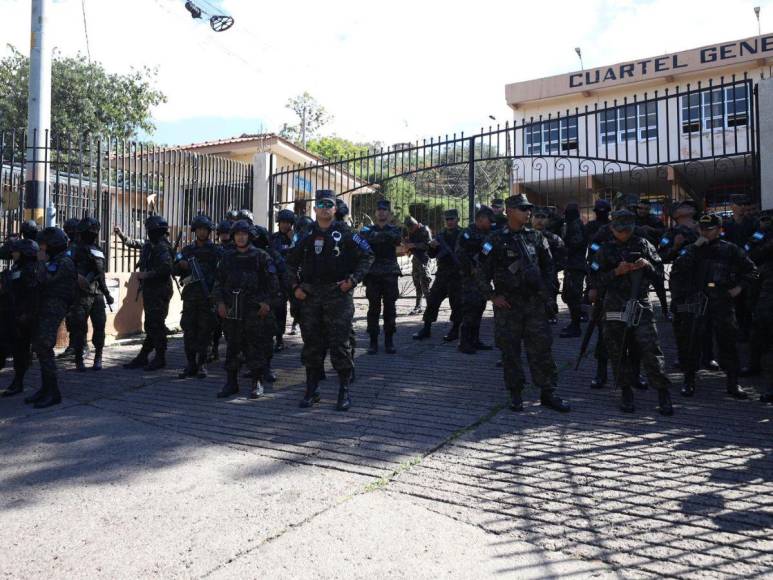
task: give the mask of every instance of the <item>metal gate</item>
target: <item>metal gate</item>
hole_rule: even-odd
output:
[[[746,193],[759,200],[758,128],[755,85],[749,77],[733,78],[675,88],[569,110],[489,128],[472,135],[454,134],[413,143],[399,144],[360,155],[279,168],[270,177],[270,207],[277,210],[312,200],[315,189],[331,188],[348,203],[355,226],[367,225],[374,214],[376,200],[389,198],[398,221],[409,214],[436,230],[442,226],[442,212],[454,206],[470,221],[477,205],[518,192],[527,193],[534,203],[562,208],[571,201],[579,204],[587,218],[596,198],[610,198],[619,192],[636,194],[651,201],[655,212],[665,217],[673,201],[691,197],[713,212],[724,210],[732,193]]]
[[[70,217],[80,218],[87,214],[97,218],[102,224],[100,244],[106,249],[109,272],[133,272],[138,251],[126,249],[112,235],[113,228],[118,225],[129,237],[144,238],[144,219],[152,213],[164,216],[170,224],[170,234],[173,240],[181,231],[186,242],[190,236],[188,225],[192,217],[202,212],[219,221],[228,209],[252,206],[253,165],[215,156],[200,155],[179,149],[158,147],[137,142],[110,138],[51,138],[49,146],[41,150],[33,150],[28,144],[34,141],[24,132],[0,130],[0,231],[4,239],[10,232],[17,232],[24,215],[24,169],[26,160],[44,164],[48,186],[46,203],[51,209],[56,223],[60,225]]]

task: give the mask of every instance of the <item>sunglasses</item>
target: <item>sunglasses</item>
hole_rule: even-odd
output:
[[[315,203],[315,208],[320,209],[332,209],[335,205],[336,204],[332,201],[328,200],[322,200]]]

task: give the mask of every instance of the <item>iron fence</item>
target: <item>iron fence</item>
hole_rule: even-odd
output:
[[[187,226],[195,214],[205,213],[217,221],[230,209],[252,208],[253,168],[251,164],[215,156],[201,155],[180,149],[164,148],[148,144],[120,139],[89,137],[72,138],[55,136],[45,140],[49,144],[41,149],[30,146],[33,136],[21,131],[0,131],[0,231],[4,237],[17,230],[25,216],[25,163],[44,164],[46,188],[45,203],[52,219],[59,225],[69,218],[89,215],[101,221],[100,243],[106,250],[109,271],[114,272],[131,272],[137,260],[137,252],[123,247],[112,234],[114,226],[120,227],[128,237],[140,238],[144,236],[144,219],[152,213],[163,215],[170,225],[170,235],[174,240],[179,232],[183,232],[183,240],[188,241],[191,235]]]

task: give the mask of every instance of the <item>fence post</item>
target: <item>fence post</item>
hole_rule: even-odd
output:
[[[759,80],[757,100],[759,113],[755,120],[757,124],[756,129],[759,141],[759,149],[755,152],[759,160],[759,173],[760,201],[761,209],[773,209],[773,78]]]
[[[270,215],[273,210],[270,206],[271,153],[267,152],[261,152],[255,154],[253,158],[253,181],[252,204],[252,210],[256,224],[268,228],[270,224]]]
[[[475,138],[474,136],[469,139],[469,158],[468,181],[468,219],[470,225],[474,222],[475,210]]]

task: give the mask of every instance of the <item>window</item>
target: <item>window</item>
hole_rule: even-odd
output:
[[[634,103],[600,111],[598,115],[600,140],[602,144],[639,140],[644,140],[657,138],[657,102],[647,102],[643,103]]]
[[[526,154],[536,155],[547,154],[545,155],[559,154],[566,151],[576,150],[578,146],[578,126],[577,117],[568,117],[533,123],[525,128]]]
[[[746,85],[732,87],[707,89],[688,95],[683,96],[681,101],[682,121],[682,133],[689,133],[742,126],[748,124],[748,90]]]

